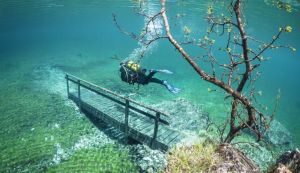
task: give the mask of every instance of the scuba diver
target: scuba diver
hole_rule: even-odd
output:
[[[149,70],[149,74],[148,75],[146,74],[147,70],[143,68],[141,68],[139,64],[133,62],[133,61],[130,60],[125,62],[120,63],[120,67],[121,77],[122,81],[126,82],[130,84],[134,84],[135,83],[145,85],[151,83],[155,83],[163,85],[171,92],[173,93],[177,93],[181,90],[171,85],[165,80],[161,80],[153,77],[157,72],[160,72],[169,74],[173,74],[171,71],[167,70],[155,70],[153,69]]]

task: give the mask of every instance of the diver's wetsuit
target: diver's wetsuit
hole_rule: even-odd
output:
[[[154,74],[155,74],[158,72],[154,70],[151,70],[149,74],[147,76],[145,73],[139,72],[138,75],[137,79],[137,83],[140,84],[144,85],[150,83],[150,82],[154,83],[158,83],[159,84],[164,85],[163,82],[163,80],[160,80],[156,78],[153,78]]]
[[[137,81],[135,81],[139,84],[140,84],[144,85],[147,84],[151,82],[153,83],[157,83],[162,85],[166,87],[170,92],[175,93],[177,93],[181,90],[169,84],[166,80],[162,80],[155,78],[153,78],[154,74],[155,74],[159,71],[155,70],[150,70],[150,73],[147,75],[146,76],[145,72],[138,72],[137,75]]]
[[[152,77],[158,72],[165,72],[167,71],[169,74],[172,73],[166,70],[151,70],[150,71],[148,75],[146,75],[146,69],[140,69],[136,71],[134,71],[127,67],[125,63],[121,63],[120,71],[121,73],[120,78],[121,76],[122,81],[132,84],[136,83],[144,85],[151,83],[156,83],[165,86],[170,92],[175,93],[177,93],[181,90],[177,88],[168,83],[166,80],[162,80]]]

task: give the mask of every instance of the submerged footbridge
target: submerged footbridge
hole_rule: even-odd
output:
[[[111,91],[86,81],[74,76],[68,74],[65,76],[67,83],[67,88],[68,98],[74,101],[82,111],[86,112],[100,119],[106,123],[118,129],[125,134],[125,137],[134,139],[155,149],[167,150],[168,149],[180,141],[184,135],[178,131],[169,127],[169,123],[167,120],[168,114],[125,97]]]

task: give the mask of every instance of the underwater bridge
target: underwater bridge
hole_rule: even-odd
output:
[[[91,83],[69,74],[66,74],[67,90],[68,98],[74,101],[78,106],[80,110],[100,119],[106,123],[116,128],[125,134],[126,139],[131,138],[141,143],[149,146],[153,149],[167,150],[181,140],[185,136],[177,130],[171,128],[167,119],[170,115],[169,114],[156,109],[133,100],[127,97],[122,96],[114,92]]]

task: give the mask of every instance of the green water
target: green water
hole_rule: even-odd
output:
[[[208,92],[206,88],[213,86],[201,80],[190,67],[168,42],[162,41],[156,43],[148,49],[146,55],[142,61],[142,65],[148,68],[164,68],[174,71],[173,75],[157,74],[159,78],[166,79],[183,90],[180,94],[175,95],[158,85],[141,86],[139,90],[120,81],[118,73],[119,60],[111,59],[116,55],[122,60],[128,57],[136,58],[141,46],[134,40],[124,35],[118,31],[112,20],[112,13],[116,14],[119,22],[126,30],[139,33],[144,24],[144,18],[135,14],[132,8],[137,5],[136,1],[117,0],[113,1],[104,0],[87,2],[82,0],[70,1],[57,1],[53,0],[35,1],[0,1],[0,128],[0,156],[1,160],[0,169],[9,172],[25,171],[29,172],[46,170],[53,171],[76,165],[82,158],[86,158],[87,167],[93,169],[100,165],[90,163],[91,158],[104,159],[97,152],[112,152],[111,165],[118,165],[122,167],[121,162],[128,157],[126,151],[122,151],[122,156],[119,160],[114,158],[116,146],[108,150],[100,148],[115,142],[96,128],[84,115],[80,114],[72,102],[67,100],[65,87],[64,74],[69,73],[123,94],[135,94],[134,98],[152,105],[178,99],[184,99],[200,107],[202,111],[209,113],[213,120],[220,122],[226,119],[228,107],[224,101],[224,95],[220,92]],[[279,87],[282,91],[280,106],[276,116],[277,125],[275,125],[283,135],[291,137],[292,146],[300,147],[300,97],[300,81],[298,75],[300,71],[299,51],[293,52],[283,49],[266,52],[265,57],[273,57],[270,61],[264,63],[261,67],[262,76],[257,82],[257,88],[263,93],[259,100],[268,107],[272,107]],[[247,1],[246,15],[248,23],[247,31],[252,35],[268,41],[277,32],[279,27],[289,25],[293,26],[293,32],[283,36],[279,43],[291,45],[300,51],[299,42],[300,38],[299,7],[295,1],[293,13],[288,13],[260,0]],[[170,22],[178,24],[174,32],[174,36],[179,37],[185,25],[191,28],[192,34],[199,34],[203,36],[206,29],[206,22],[202,20],[206,12],[208,2],[192,0],[188,1],[178,0],[172,0],[167,4],[169,12]],[[154,14],[160,10],[159,1],[152,0],[146,3],[145,9],[148,14]],[[90,152],[84,152],[85,147],[70,150],[81,143],[82,139],[92,140],[95,145],[90,147]],[[173,18],[177,13],[186,14],[183,19],[177,20]],[[129,160],[126,164],[128,170],[135,170]],[[61,149],[70,151],[66,157],[60,153]],[[224,39],[220,39],[216,42],[225,43]],[[274,141],[281,136],[276,133]],[[60,169],[60,161],[65,161]],[[188,120],[192,117],[184,117]]]

